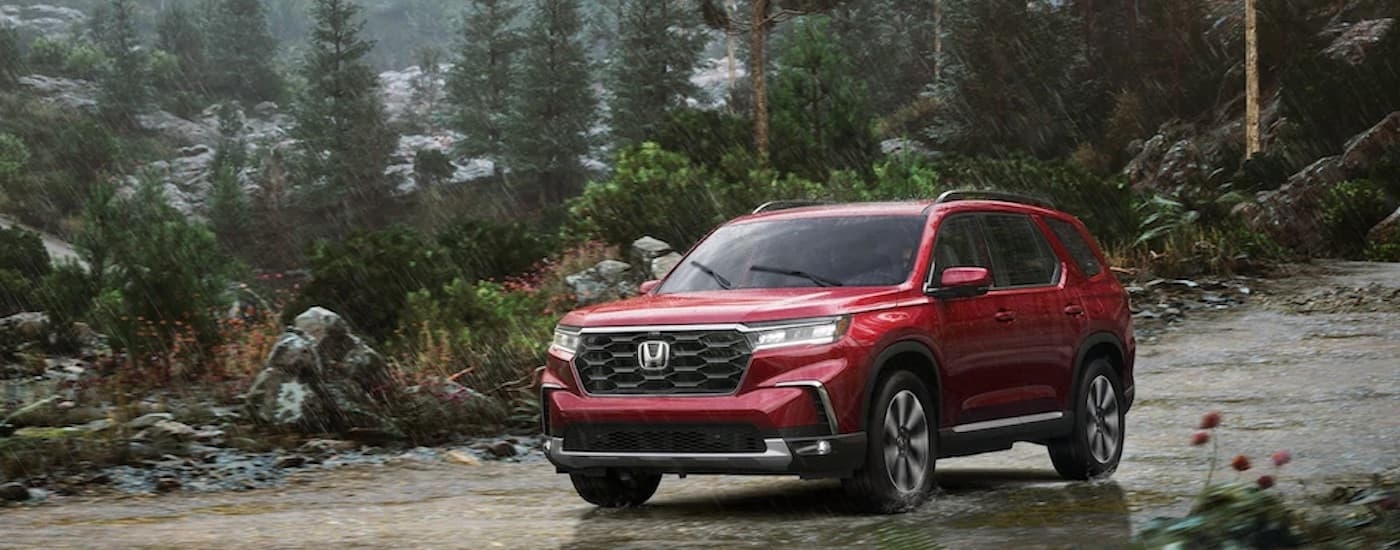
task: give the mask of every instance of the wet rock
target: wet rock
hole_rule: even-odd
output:
[[[565,278],[567,284],[575,296],[578,305],[590,305],[614,300],[633,295],[635,291],[634,271],[629,264],[614,260],[604,260],[595,266],[577,274],[570,275]]]
[[[1368,242],[1380,244],[1383,243],[1400,243],[1400,207],[1396,211],[1369,230],[1367,237]]]
[[[288,455],[278,458],[274,464],[274,467],[279,469],[298,468],[306,464],[306,457],[295,455]]]
[[[447,461],[457,464],[467,466],[476,466],[480,465],[480,460],[469,453],[459,450],[450,450],[443,455]]]
[[[301,452],[316,454],[330,454],[351,451],[359,447],[360,443],[354,441],[329,439],[315,439],[304,442],[298,449]]]
[[[31,496],[29,490],[22,484],[15,482],[0,484],[0,500],[11,502],[20,502],[29,500]]]
[[[1385,153],[1400,144],[1400,110],[1391,113],[1371,128],[1347,141],[1341,162],[1342,168],[1352,177],[1364,175],[1364,172],[1377,163]]]
[[[1322,50],[1324,54],[1336,60],[1353,65],[1358,65],[1364,62],[1373,49],[1384,40],[1394,27],[1394,20],[1388,18],[1358,21],[1354,23],[1343,23],[1333,28],[1328,29],[1327,34],[1338,34],[1329,46]]]
[[[169,441],[188,442],[195,438],[196,430],[188,425],[172,420],[162,420],[157,422],[137,435],[134,439],[150,441]]]
[[[157,492],[164,493],[171,492],[179,489],[183,486],[179,479],[172,477],[162,477],[157,479],[154,487]]]
[[[516,456],[518,451],[515,445],[505,441],[501,441],[492,444],[486,447],[486,451],[496,458],[507,458]]]
[[[17,81],[20,86],[46,102],[57,105],[65,109],[93,113],[97,112],[98,104],[96,98],[98,93],[95,84],[89,81],[47,76],[35,74],[21,77]]]
[[[149,428],[161,422],[173,421],[174,417],[171,413],[162,413],[150,413],[134,419],[127,423],[127,427],[134,430],[140,430]]]
[[[650,272],[653,260],[673,252],[672,246],[650,236],[645,236],[632,242],[630,257],[634,266]]]
[[[19,341],[37,341],[45,335],[48,325],[48,316],[41,312],[23,312],[0,318],[0,339],[9,338]]]
[[[0,28],[10,28],[25,34],[44,36],[60,35],[68,32],[77,25],[82,24],[86,19],[86,15],[77,9],[41,4],[23,6],[11,5],[0,6]]]
[[[1400,144],[1400,112],[1393,112],[1368,130],[1348,140],[1343,155],[1322,158],[1291,176],[1285,184],[1277,190],[1261,193],[1255,202],[1246,201],[1236,207],[1235,213],[1244,217],[1254,229],[1266,232],[1278,242],[1286,246],[1311,253],[1326,253],[1325,233],[1320,215],[1320,206],[1328,191],[1336,185],[1350,178],[1363,177],[1388,149]]]
[[[650,274],[652,279],[662,279],[682,260],[682,256],[678,253],[673,252],[663,256],[653,259],[650,265]]]
[[[395,390],[382,357],[349,330],[343,319],[333,312],[320,307],[310,309],[297,317],[296,326],[290,328],[280,337],[265,366],[245,394],[245,412],[256,422],[262,425],[309,433],[349,433],[353,431],[381,433],[396,438],[402,433],[384,411],[384,405],[393,399]]]

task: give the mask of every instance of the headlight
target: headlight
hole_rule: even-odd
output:
[[[815,344],[827,344],[835,342],[843,336],[850,324],[850,316],[841,317],[801,320],[776,324],[770,328],[756,327],[750,336],[755,351],[798,345]]]
[[[571,353],[575,352],[580,342],[581,336],[578,328],[563,326],[557,326],[554,332],[553,338],[551,346],[560,350]]]

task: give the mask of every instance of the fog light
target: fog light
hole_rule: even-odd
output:
[[[551,452],[552,440],[548,438],[545,438],[542,446],[545,453]]]
[[[832,451],[832,444],[826,440],[820,440],[814,443],[797,449],[796,452],[798,455],[809,456],[822,456],[829,455]]]

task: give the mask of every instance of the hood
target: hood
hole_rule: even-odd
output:
[[[642,296],[626,300],[602,304],[573,311],[561,319],[561,324],[586,327],[750,323],[839,315],[892,307],[898,303],[898,298],[905,290],[900,288],[813,288],[729,290]]]

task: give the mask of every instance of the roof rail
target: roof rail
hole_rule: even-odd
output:
[[[826,201],[800,200],[779,200],[764,203],[753,210],[750,214],[754,214],[810,206],[816,206],[830,204]]]
[[[936,199],[935,204],[967,200],[992,200],[1025,204],[1050,209],[1056,209],[1054,203],[1048,200],[1020,194],[995,191],[971,190],[951,190],[942,194]]]

